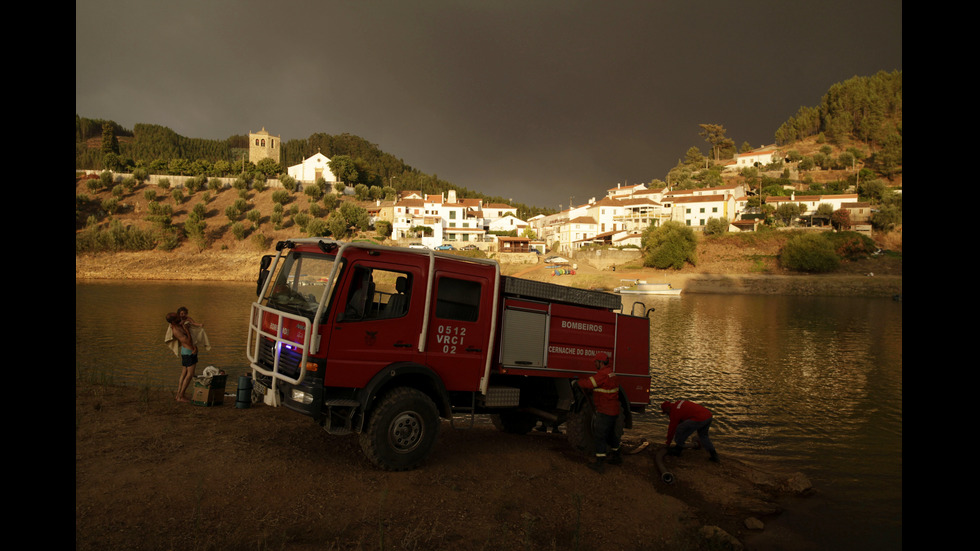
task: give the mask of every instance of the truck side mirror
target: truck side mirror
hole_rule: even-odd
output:
[[[272,260],[272,255],[265,255],[261,258],[260,265],[260,270],[257,281],[256,292],[257,297],[260,295],[265,282],[269,275],[269,271],[268,269]]]

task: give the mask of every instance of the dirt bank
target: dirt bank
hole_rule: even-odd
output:
[[[840,273],[820,275],[804,275],[775,270],[765,273],[754,273],[749,262],[706,261],[696,266],[677,271],[665,271],[628,265],[612,270],[598,270],[584,263],[577,263],[574,275],[555,276],[543,261],[533,265],[519,264],[502,264],[502,273],[583,288],[610,290],[621,285],[624,279],[638,279],[669,282],[686,293],[774,294],[840,296],[874,296],[889,297],[902,294],[901,259],[882,258],[850,263]],[[257,275],[258,261],[262,254],[244,245],[238,250],[193,252],[187,251],[168,252],[156,251],[109,253],[75,255],[75,279],[181,280],[214,281],[254,281]]]
[[[724,454],[720,464],[710,463],[700,451],[667,460],[678,481],[669,486],[661,481],[654,463],[657,441],[601,476],[591,471],[562,435],[540,433],[518,436],[498,432],[483,418],[472,428],[454,428],[444,421],[435,452],[421,469],[405,473],[379,472],[362,456],[356,437],[329,436],[305,416],[259,404],[247,409],[234,408],[234,394],[222,406],[204,407],[175,402],[171,392],[76,383],[76,550],[112,549],[417,549],[421,550],[534,549],[626,550],[724,548],[703,538],[704,526],[717,527],[752,548],[800,548],[806,542],[771,537],[765,529],[753,531],[745,527],[746,518],[755,517],[767,522],[779,515],[778,499],[802,492],[808,485],[800,475]],[[627,431],[627,450],[641,443]]]

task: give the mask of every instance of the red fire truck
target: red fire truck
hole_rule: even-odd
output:
[[[276,255],[263,256],[249,323],[247,350],[255,387],[266,401],[310,416],[330,434],[359,434],[363,452],[375,465],[387,470],[407,470],[419,466],[432,451],[442,418],[454,423],[488,413],[498,429],[527,434],[539,420],[551,426],[568,422],[567,432],[573,443],[585,450],[591,442],[591,401],[572,381],[595,371],[593,356],[600,351],[610,355],[621,384],[622,426],[630,427],[632,414],[649,404],[649,322],[645,311],[638,315],[621,314],[620,296],[500,275],[498,262],[432,251],[310,238],[278,242]]]

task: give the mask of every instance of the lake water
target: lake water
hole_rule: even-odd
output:
[[[702,403],[714,412],[713,440],[724,461],[725,454],[771,458],[808,476],[816,490],[816,496],[794,501],[776,522],[821,548],[854,549],[901,549],[902,517],[902,304],[888,299],[714,295],[684,295],[680,297],[643,297],[647,307],[656,308],[651,315],[651,403],[683,398]],[[176,389],[180,360],[162,343],[167,328],[164,315],[186,305],[192,317],[204,324],[213,348],[201,352],[198,373],[209,364],[227,371],[231,387],[248,371],[244,350],[249,307],[254,297],[255,284],[235,283],[76,281],[76,372],[96,375],[121,384]],[[665,423],[659,415],[641,415],[630,437],[643,436],[658,445],[664,437]]]

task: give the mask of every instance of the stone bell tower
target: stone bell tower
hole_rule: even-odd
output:
[[[280,157],[281,141],[280,136],[271,136],[263,126],[261,131],[253,133],[249,131],[249,161],[254,164],[263,159],[267,158],[271,159],[277,163],[280,163]]]

